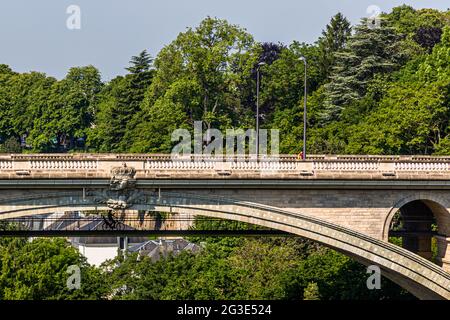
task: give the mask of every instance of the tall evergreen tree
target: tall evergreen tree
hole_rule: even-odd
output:
[[[105,152],[125,152],[129,151],[132,139],[131,134],[139,119],[135,117],[141,110],[141,102],[143,101],[145,92],[152,82],[154,71],[152,68],[152,59],[144,49],[138,56],[133,56],[130,61],[130,67],[124,68],[130,72],[125,76],[119,76],[112,80],[105,88],[101,95],[98,111],[96,115],[96,125],[89,134],[88,143],[89,147],[96,148],[100,151]]]
[[[124,68],[132,74],[136,74],[141,73],[147,71],[149,71],[152,65],[153,60],[146,50],[143,50],[140,54],[136,56],[132,56],[131,60],[130,61],[131,66],[126,68]]]
[[[342,109],[364,96],[368,83],[375,74],[390,72],[398,68],[403,62],[405,58],[400,46],[401,37],[395,33],[392,27],[390,27],[386,21],[382,21],[380,27],[370,27],[365,17],[358,26],[356,26],[355,34],[350,37],[346,47],[335,55],[336,61],[330,79],[331,81],[325,85],[326,92],[325,107],[323,116],[325,120],[334,120],[339,118]]]
[[[330,70],[333,65],[335,61],[335,53],[340,50],[344,48],[346,44],[348,39],[351,35],[351,26],[349,22],[340,12],[333,16],[330,22],[322,32],[322,36],[320,37],[318,41],[320,56],[320,69],[323,79],[325,79],[329,76]]]

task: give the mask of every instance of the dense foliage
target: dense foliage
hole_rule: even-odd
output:
[[[24,239],[1,239],[0,246],[0,300],[10,300],[65,299],[100,299],[108,292],[103,284],[102,273],[96,268],[89,265],[81,254],[64,239],[35,239],[31,241]],[[81,286],[78,290],[70,289],[67,285],[67,281],[71,274],[68,270],[70,266],[76,266],[80,269],[81,279]]]
[[[273,43],[257,43],[245,29],[222,20],[208,17],[195,28],[190,28],[161,50],[154,59],[145,51],[131,58],[126,74],[103,84],[98,70],[92,66],[72,68],[64,79],[58,80],[37,72],[18,74],[5,65],[0,65],[0,150],[7,152],[91,151],[96,152],[169,152],[175,143],[171,141],[171,132],[178,127],[192,130],[194,121],[202,120],[205,128],[250,128],[254,126],[256,73],[258,63],[265,62],[261,69],[261,122],[263,127],[281,129],[281,153],[299,153],[302,138],[303,64],[298,57],[305,56],[308,62],[308,150],[315,153],[406,154],[445,154],[449,147],[449,87],[450,13],[431,9],[416,10],[408,6],[400,6],[382,15],[380,27],[373,27],[364,19],[353,27],[341,13],[336,14],[324,29],[319,39],[313,44],[294,42],[288,45]]]
[[[263,238],[259,239],[229,238],[206,238],[200,239],[203,249],[198,253],[183,252],[178,255],[160,259],[155,262],[148,257],[138,257],[137,253],[124,255],[120,253],[117,258],[108,261],[99,268],[87,264],[84,257],[64,239],[36,239],[29,241],[22,239],[2,239],[0,243],[0,300],[7,299],[140,299],[148,300],[167,299],[281,299],[298,300],[389,299],[412,299],[412,296],[391,282],[383,278],[380,290],[368,290],[366,286],[367,274],[365,268],[344,255],[299,238]],[[74,265],[80,268],[80,289],[67,288],[67,280],[71,274],[68,268]]]

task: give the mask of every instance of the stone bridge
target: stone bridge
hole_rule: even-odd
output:
[[[305,161],[286,155],[276,158],[234,157],[230,158],[197,156],[173,159],[168,155],[130,154],[16,154],[0,156],[0,219],[4,219],[65,211],[107,210],[124,211],[151,210],[215,217],[246,222],[292,233],[321,243],[354,258],[366,265],[377,264],[384,275],[422,299],[450,299],[450,157],[404,156],[311,156]],[[402,248],[388,242],[391,236],[402,237]],[[438,247],[433,256],[432,246]]]

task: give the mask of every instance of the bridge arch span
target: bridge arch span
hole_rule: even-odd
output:
[[[383,274],[416,296],[421,299],[450,299],[450,274],[431,262],[403,248],[332,223],[308,216],[284,210],[274,207],[236,200],[217,197],[200,197],[190,194],[163,192],[163,194],[147,193],[128,209],[135,210],[144,210],[174,212],[192,214],[200,214],[205,216],[239,221],[284,231],[318,242],[352,257],[365,265],[374,264],[380,266]],[[0,220],[9,218],[62,211],[109,210],[106,205],[95,202],[92,198],[72,193],[62,194],[49,194],[0,201]]]
[[[450,214],[448,208],[450,208],[450,203],[449,199],[436,192],[423,192],[416,192],[399,200],[390,210],[386,218],[383,228],[383,241],[389,241],[389,232],[393,225],[394,218],[396,219],[396,225],[401,227],[404,233],[401,236],[402,247],[407,249],[430,260],[435,259],[438,264],[442,266],[446,271],[450,270],[449,250],[450,238]],[[436,246],[437,252],[433,252],[434,245]],[[437,230],[433,228],[434,223],[437,227]],[[397,223],[400,220],[401,224]]]
[[[390,207],[385,220],[383,228],[382,237],[383,240],[388,241],[389,237],[389,230],[394,217],[397,212],[404,206],[414,201],[423,201],[430,209],[433,213],[435,217],[441,233],[450,235],[450,213],[447,208],[450,208],[450,199],[447,198],[435,192],[426,192],[420,191],[409,195],[399,200],[391,207]]]

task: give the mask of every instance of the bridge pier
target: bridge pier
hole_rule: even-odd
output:
[[[418,241],[417,254],[423,257],[428,260],[431,260],[432,258],[431,243],[431,236],[421,236],[416,240]]]
[[[405,232],[417,232],[417,234],[409,235],[405,235],[403,238],[403,248],[415,253],[431,261],[432,255],[432,236],[430,231],[431,229],[431,222],[423,222],[411,221],[405,220]]]
[[[432,233],[431,235],[433,221],[435,221],[433,213],[427,205],[421,201],[413,201],[401,207],[400,211],[403,219],[403,228],[406,234],[403,236],[402,247],[429,260],[432,258],[432,250],[431,246]]]
[[[441,264],[442,268],[448,272],[450,272],[450,237],[442,236],[435,236],[435,237],[437,241],[437,247],[438,255],[437,259],[439,264]]]

